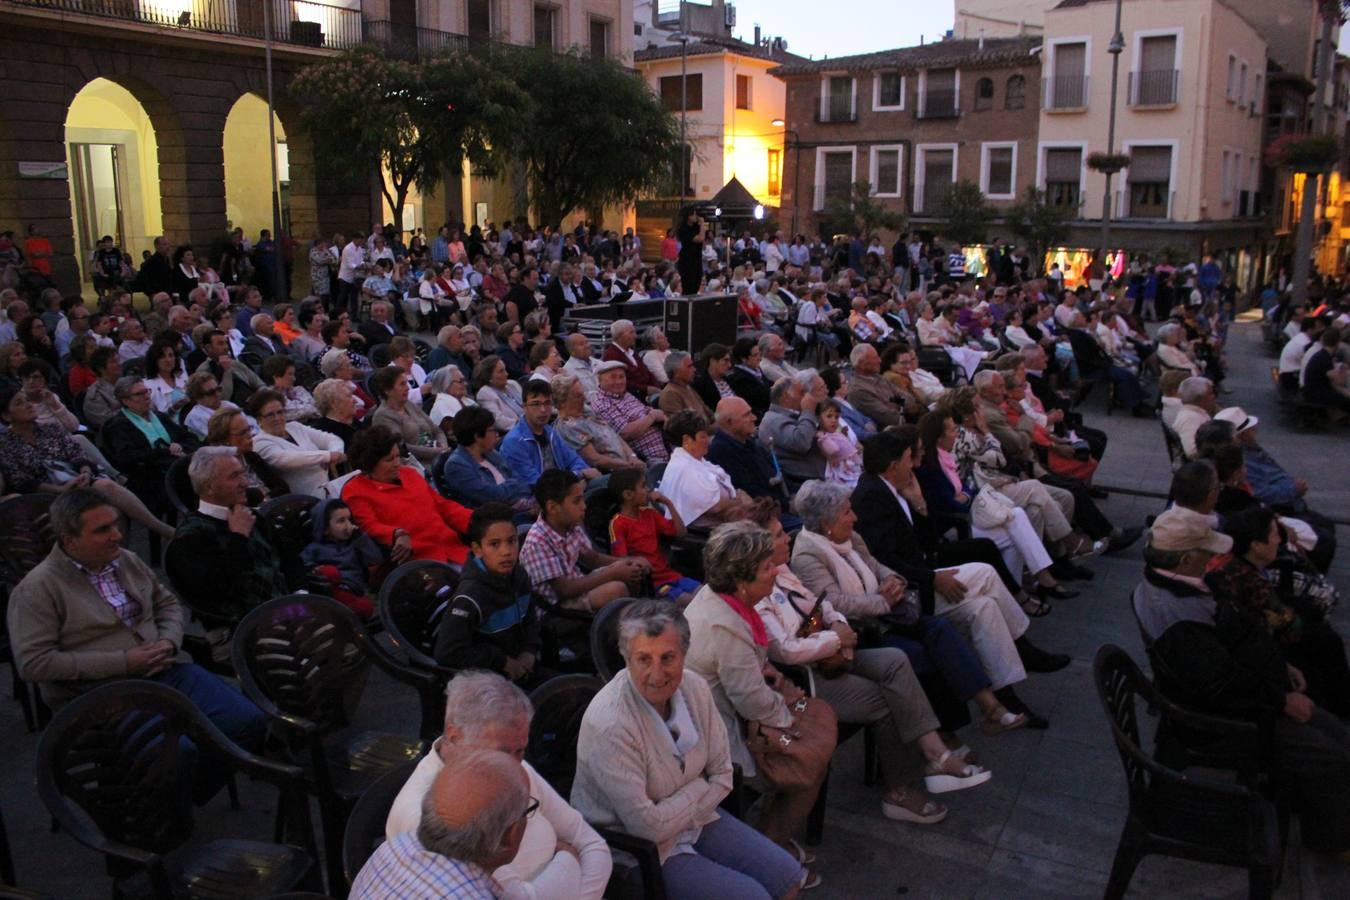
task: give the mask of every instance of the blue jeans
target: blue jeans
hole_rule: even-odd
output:
[[[719,812],[717,820],[705,826],[694,846],[696,853],[670,856],[661,867],[667,895],[671,900],[700,900],[715,897],[734,897],[738,900],[764,900],[782,897],[801,880],[802,868],[789,853],[749,826],[725,812]]]
[[[150,679],[181,692],[233,743],[252,753],[261,752],[267,728],[267,717],[258,707],[219,677],[195,664],[174,664]],[[180,772],[182,789],[179,794],[183,802],[205,803],[223,787],[230,768],[208,754],[206,760],[201,760],[198,748],[190,739],[184,737],[179,740],[185,764]]]

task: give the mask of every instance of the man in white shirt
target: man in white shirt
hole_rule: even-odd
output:
[[[121,341],[118,350],[119,358],[124,362],[143,358],[150,349],[151,342],[146,336],[144,327],[139,320],[133,319],[125,320],[119,329],[119,334]]]
[[[1210,379],[1199,376],[1192,376],[1181,383],[1177,393],[1182,405],[1177,411],[1172,427],[1179,437],[1187,458],[1194,459],[1196,452],[1196,434],[1199,428],[1211,419],[1218,408],[1217,397],[1214,385]]]
[[[1279,374],[1283,376],[1300,374],[1307,350],[1318,345],[1324,327],[1321,320],[1315,317],[1305,317],[1301,323],[1299,332],[1292,337],[1281,350],[1279,362]]]
[[[763,257],[765,272],[771,275],[777,272],[784,263],[786,258],[781,243],[781,234],[774,234],[763,249]]]
[[[360,303],[359,286],[364,277],[363,271],[366,265],[366,255],[362,243],[363,235],[358,232],[353,235],[351,240],[342,250],[339,258],[338,281],[339,298],[337,298],[339,309],[345,306],[354,319],[358,316]]]
[[[566,344],[569,357],[563,368],[568,372],[576,376],[581,383],[588,398],[599,387],[592,357],[592,349],[587,337],[578,331],[567,336]]]
[[[612,860],[608,846],[569,804],[524,759],[533,711],[526,694],[496,673],[469,671],[457,675],[446,690],[445,731],[418,765],[395,799],[386,822],[386,837],[391,840],[404,833],[416,831],[421,819],[423,798],[448,761],[453,763],[456,753],[472,750],[498,750],[516,758],[530,781],[530,795],[539,805],[536,813],[527,819],[525,833],[515,858],[492,873],[505,900],[563,897],[595,900],[602,896],[611,873]]]

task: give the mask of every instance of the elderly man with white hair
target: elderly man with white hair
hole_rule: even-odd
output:
[[[607,884],[613,863],[606,843],[523,757],[528,743],[533,708],[525,693],[499,675],[479,670],[458,673],[446,689],[445,729],[397,795],[386,822],[386,836],[391,841],[406,833],[417,831],[423,820],[424,799],[449,760],[456,764],[463,753],[476,750],[497,750],[516,759],[528,780],[530,797],[539,804],[536,813],[527,819],[524,837],[515,856],[491,873],[501,889],[500,898],[600,898]]]
[[[627,390],[643,401],[652,395],[659,394],[661,387],[656,381],[652,374],[636,355],[637,332],[633,321],[619,318],[610,325],[611,342],[606,348],[602,356],[602,361],[617,361],[623,364],[627,374]]]
[[[760,372],[771,383],[781,378],[795,375],[799,370],[786,360],[787,344],[780,335],[768,332],[760,336],[758,343],[761,355]]]
[[[245,340],[241,354],[254,354],[263,362],[271,356],[285,353],[285,346],[274,331],[274,321],[271,315],[260,313],[250,317],[251,334]]]
[[[592,358],[592,349],[588,338],[582,332],[574,332],[566,337],[567,360],[563,367],[565,372],[574,375],[581,383],[588,397],[598,389],[598,380],[594,368],[595,362]]]
[[[1218,402],[1214,384],[1210,379],[1199,376],[1192,376],[1181,383],[1178,390],[1181,407],[1177,412],[1172,427],[1180,439],[1187,458],[1194,458],[1196,451],[1196,434],[1199,428],[1211,419],[1218,410]]]
[[[793,376],[777,380],[770,389],[770,406],[759,425],[758,434],[761,444],[767,448],[776,460],[785,478],[794,483],[824,476],[825,460],[816,440],[818,425],[815,410],[828,396],[827,388],[815,369],[806,369]]]
[[[140,321],[133,318],[125,321],[119,326],[119,336],[121,340],[118,349],[118,356],[124,362],[143,359],[150,349],[151,341],[146,335],[146,330]]]

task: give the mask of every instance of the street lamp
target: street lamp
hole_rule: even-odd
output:
[[[1114,32],[1107,49],[1112,58],[1109,112],[1107,155],[1113,155],[1115,151],[1115,133],[1117,113],[1118,76],[1120,56],[1124,49],[1125,43],[1121,28],[1122,8],[1123,0],[1116,0]],[[1102,215],[1101,238],[1101,264],[1105,268],[1106,255],[1109,251],[1112,197],[1112,183],[1114,171],[1108,169],[1105,173],[1105,189]]]
[[[670,40],[677,42],[681,45],[681,105],[680,128],[680,168],[679,172],[680,188],[680,197],[682,206],[687,195],[688,181],[688,148],[686,138],[687,123],[687,67],[688,45],[692,39],[692,35],[682,32],[676,32],[670,36]]]
[[[792,204],[791,225],[790,230],[794,240],[797,233],[797,211],[799,203],[798,190],[798,179],[801,145],[797,132],[786,127],[786,121],[782,118],[773,118],[770,123],[775,127],[784,129],[785,145],[795,148],[792,187]]]

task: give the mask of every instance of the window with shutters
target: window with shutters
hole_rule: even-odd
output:
[[[534,7],[533,22],[534,46],[545,48],[553,48],[557,45],[556,34],[556,10],[551,6],[539,5]]]
[[[990,199],[1015,199],[1016,190],[1015,181],[1015,171],[1017,146],[1015,142],[989,142],[982,145],[981,191]]]
[[[923,76],[918,116],[923,119],[955,117],[959,114],[958,81],[957,70],[953,68],[928,70]]]
[[[832,206],[844,205],[849,202],[855,175],[856,149],[852,147],[817,148],[816,200],[815,209],[822,210]]]
[[[1079,207],[1082,178],[1083,150],[1076,148],[1050,148],[1045,151],[1045,188],[1046,202],[1050,205],[1073,211]]]
[[[1177,62],[1177,36],[1173,34],[1144,36],[1140,40],[1138,51],[1139,69],[1130,75],[1130,103],[1139,106],[1160,106],[1176,104],[1178,97],[1179,73]]]
[[[682,93],[680,76],[662,76],[659,81],[660,96],[664,107],[671,112],[678,113],[683,109],[687,111],[702,111],[702,73],[688,74],[684,82],[687,87],[687,93]]]
[[[1026,78],[1021,74],[1008,77],[1005,87],[1005,110],[1019,110],[1025,107]]]
[[[869,178],[876,196],[883,197],[899,197],[902,193],[902,158],[903,149],[901,145],[879,145],[871,148]]]
[[[768,148],[767,173],[768,193],[772,196],[781,196],[782,163],[783,152],[780,148]]]
[[[1131,161],[1128,170],[1129,194],[1129,216],[1136,218],[1167,218],[1170,201],[1172,148],[1168,146],[1134,146],[1130,152]]]
[[[609,33],[610,24],[606,21],[592,18],[590,22],[590,54],[592,58],[601,59],[608,55]]]
[[[819,112],[819,121],[823,123],[850,122],[855,121],[856,117],[855,101],[856,97],[856,80],[850,75],[830,75],[825,78],[822,87],[821,108]]]
[[[1235,55],[1229,53],[1227,63],[1226,99],[1231,102],[1236,102],[1237,94],[1237,80],[1238,62]]]
[[[995,91],[994,83],[992,79],[986,77],[978,79],[975,92],[974,109],[978,111],[991,109],[993,106]]]
[[[874,75],[874,85],[873,108],[877,110],[903,110],[904,106],[905,76],[897,72],[879,72]]]
[[[736,109],[741,110],[748,110],[752,109],[752,78],[748,75],[736,74]]]
[[[955,182],[956,162],[956,150],[954,145],[919,145],[915,148],[916,158],[916,211],[932,214],[940,210],[951,185]]]
[[[1047,79],[1046,106],[1051,109],[1081,109],[1087,106],[1087,45],[1085,41],[1062,42],[1053,46],[1053,62],[1052,75]]]
[[[494,18],[493,0],[466,0],[466,13],[467,35],[472,40],[485,40],[492,37]]]

